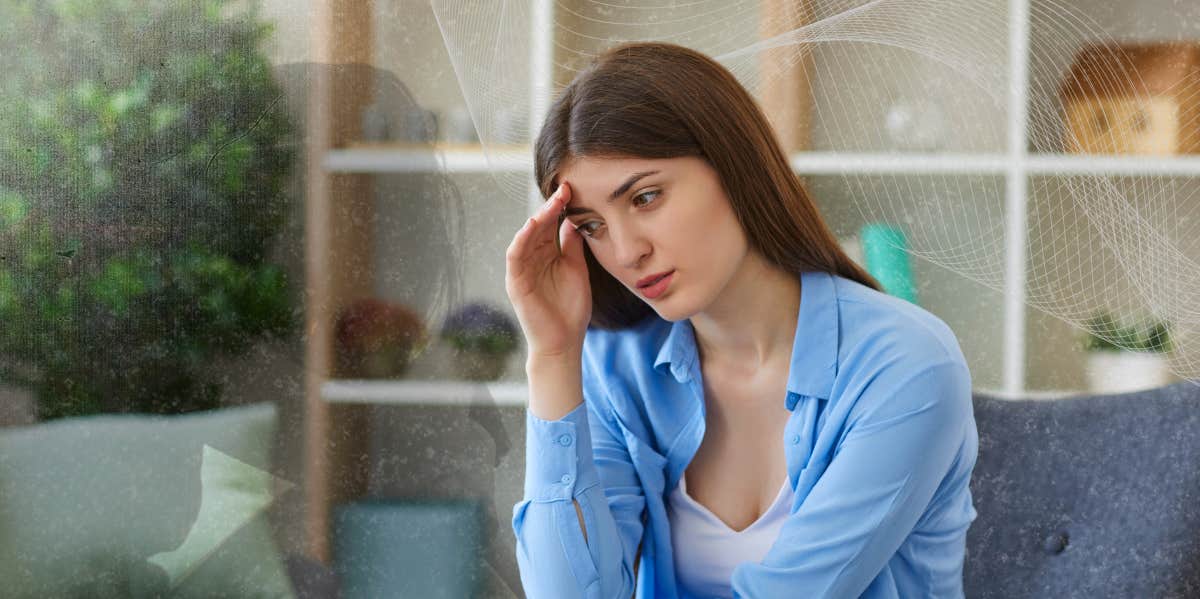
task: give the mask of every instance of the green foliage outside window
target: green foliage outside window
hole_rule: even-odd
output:
[[[269,62],[258,46],[272,32],[252,8],[236,14],[228,1],[167,0],[57,1],[0,0],[0,73],[0,253],[0,381],[33,389],[40,419],[104,412],[177,413],[217,407],[223,383],[204,368],[218,355],[238,355],[265,337],[291,335],[300,320],[285,272],[264,257],[288,212],[287,183],[295,156],[285,140],[293,131]]]

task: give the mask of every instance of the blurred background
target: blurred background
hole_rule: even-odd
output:
[[[0,0],[0,442],[0,577],[14,596],[519,597],[521,592],[510,522],[524,474],[524,347],[504,290],[504,249],[541,198],[533,187],[530,141],[550,100],[598,51],[621,40],[661,39],[697,48],[726,64],[761,102],[801,178],[844,247],[896,295],[920,305],[952,326],[970,363],[975,389],[1013,397],[1055,398],[1147,388],[1198,376],[1191,332],[1200,250],[1200,5],[1169,0],[1003,0],[646,2],[402,0],[116,0],[109,2]]]

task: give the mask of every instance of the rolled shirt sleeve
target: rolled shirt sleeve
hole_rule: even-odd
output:
[[[843,439],[800,507],[785,520],[778,537],[761,562],[741,564],[734,570],[731,581],[734,598],[776,597],[844,598],[861,596],[914,529],[955,460],[972,416],[970,375],[965,364],[955,361],[935,364],[909,376],[896,373],[882,374],[867,384],[850,411]]]
[[[516,537],[518,565],[525,595],[531,599],[567,599],[579,597],[594,599],[628,599],[634,592],[633,562],[643,527],[641,517],[645,503],[629,454],[613,423],[600,415],[593,403],[600,397],[585,373],[585,402],[558,420],[543,420],[526,409],[526,469],[523,500],[514,506],[512,525]],[[588,533],[585,541],[573,501],[578,501]]]

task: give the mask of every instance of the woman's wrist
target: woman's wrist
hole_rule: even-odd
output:
[[[526,368],[529,392],[529,408],[536,417],[546,420],[558,420],[576,408],[583,402],[581,354],[570,353],[531,356],[527,359]]]
[[[568,351],[551,353],[528,353],[526,360],[526,371],[527,375],[535,372],[541,372],[581,365],[582,354],[581,350]]]

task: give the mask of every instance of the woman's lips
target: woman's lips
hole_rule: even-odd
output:
[[[649,286],[638,288],[641,294],[649,299],[655,299],[666,291],[673,279],[674,271],[671,271],[670,273]]]

